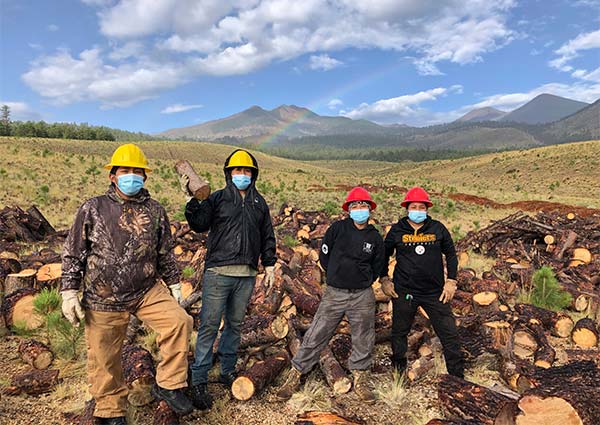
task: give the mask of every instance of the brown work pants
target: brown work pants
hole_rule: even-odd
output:
[[[126,416],[128,390],[124,380],[121,359],[121,351],[130,316],[129,312],[110,312],[85,310],[85,325],[87,349],[88,380],[90,391],[96,402],[94,416],[107,418]],[[171,390],[187,386],[187,373],[188,367],[187,356],[193,320],[178,304],[164,285],[159,283],[147,292],[134,315],[158,334],[156,341],[160,351],[160,361],[157,367],[156,381],[159,386]]]

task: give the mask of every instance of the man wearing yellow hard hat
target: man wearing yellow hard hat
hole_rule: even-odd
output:
[[[193,406],[181,390],[187,386],[187,355],[193,320],[178,303],[181,297],[178,266],[173,254],[173,242],[168,218],[164,209],[143,187],[150,169],[144,154],[137,145],[125,144],[116,149],[109,164],[105,166],[109,171],[110,186],[106,194],[87,200],[78,210],[63,249],[61,294],[63,315],[75,326],[84,318],[87,344],[88,379],[91,393],[96,402],[94,414],[100,424],[126,424],[127,398],[128,389],[124,382],[121,361],[121,351],[131,313],[159,334],[157,341],[162,359],[157,367],[156,384],[152,390],[154,397],[164,400],[177,414],[184,415],[193,411]],[[83,288],[83,296],[80,304],[78,293]],[[170,290],[162,284],[161,279],[169,286]]]
[[[265,284],[270,289],[274,280],[274,266],[276,262],[276,244],[268,205],[255,186],[259,171],[256,159],[247,151],[238,148],[227,158],[224,165],[226,187],[213,193],[202,203],[192,197],[187,204],[185,214],[190,227],[197,232],[209,231],[202,292],[202,308],[195,353],[195,361],[191,368],[192,376],[191,400],[197,409],[209,409],[214,401],[208,390],[208,373],[213,363],[213,346],[223,316],[225,325],[218,345],[217,354],[220,360],[220,382],[230,387],[236,376],[235,368],[240,340],[240,330],[254,286],[257,273],[259,258],[265,270]],[[187,176],[183,175],[181,179],[182,190],[190,197]]]

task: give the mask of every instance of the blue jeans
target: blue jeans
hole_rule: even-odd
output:
[[[213,363],[213,345],[217,336],[222,317],[224,314],[224,328],[221,334],[217,352],[221,363],[221,376],[234,372],[237,360],[237,353],[240,343],[240,329],[245,316],[247,305],[253,292],[255,277],[232,277],[220,275],[208,269],[204,275],[202,290],[202,305],[200,317],[200,326],[198,330],[195,352],[195,361],[191,367],[192,377],[192,385],[204,384],[208,382],[208,375]]]

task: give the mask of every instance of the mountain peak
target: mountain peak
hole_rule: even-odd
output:
[[[504,116],[507,113],[492,107],[484,107],[482,108],[474,109],[464,115],[456,120],[455,122],[469,122],[492,121],[497,120]]]
[[[286,105],[284,104],[270,111],[273,115],[282,120],[287,121],[295,121],[304,118],[309,117],[316,116],[316,114],[308,109],[294,105]]]
[[[520,122],[530,124],[537,124],[553,122],[575,113],[588,105],[587,103],[577,101],[546,93],[537,96],[524,105],[512,111],[501,118],[500,121],[509,121]]]

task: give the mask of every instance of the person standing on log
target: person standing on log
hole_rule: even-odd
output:
[[[190,414],[194,407],[181,390],[187,386],[187,355],[193,320],[179,304],[181,293],[178,268],[173,252],[174,244],[167,215],[163,207],[143,187],[150,170],[145,155],[137,145],[125,144],[117,148],[105,168],[109,170],[110,187],[104,195],[89,199],[78,210],[63,249],[61,293],[63,314],[75,326],[85,317],[85,329],[87,344],[88,379],[91,393],[96,402],[94,413],[100,424],[125,424],[128,390],[124,381],[121,360],[121,351],[131,313],[159,334],[157,340],[161,356],[152,393],[157,399],[162,399],[179,415]],[[83,297],[81,305],[77,293],[83,285]],[[161,278],[168,285],[169,289],[161,282]]]
[[[184,174],[180,177],[181,188],[188,198],[185,215],[191,229],[197,232],[209,231],[202,289],[202,307],[195,352],[195,360],[191,368],[192,381],[191,398],[195,407],[202,410],[212,408],[213,399],[208,389],[208,374],[213,364],[213,345],[218,333],[222,317],[224,316],[224,328],[220,337],[217,353],[220,360],[220,382],[228,386],[232,384],[236,377],[237,352],[240,344],[240,330],[254,286],[257,273],[259,257],[265,270],[266,285],[269,289],[274,283],[274,266],[276,262],[276,242],[268,205],[255,186],[259,171],[257,160],[245,150],[237,149],[225,160],[224,169],[226,187],[213,193],[205,200],[201,202],[192,197],[188,187],[189,177]]]
[[[380,279],[383,292],[392,298],[393,307],[392,322],[392,365],[403,374],[407,366],[407,338],[419,306],[423,307],[442,345],[448,373],[462,378],[464,373],[464,363],[455,320],[449,303],[453,297],[456,290],[458,261],[452,237],[446,227],[440,222],[432,219],[427,213],[432,204],[426,191],[420,187],[414,187],[407,192],[401,206],[406,208],[408,214],[392,226],[385,239],[385,259],[396,253],[396,264],[393,275],[393,282],[388,276],[388,262],[381,268]],[[446,258],[447,279],[444,278],[444,267],[442,255]]]
[[[327,274],[327,288],[321,300],[317,311],[297,353],[292,360],[292,366],[276,396],[279,401],[286,401],[299,389],[301,376],[309,372],[319,361],[320,355],[334,334],[345,314],[350,324],[352,340],[352,353],[348,361],[348,365],[353,374],[354,390],[364,403],[374,403],[376,399],[368,382],[368,371],[372,364],[372,355],[375,338],[375,318],[376,302],[372,286],[385,262],[383,238],[373,225],[368,224],[369,212],[377,208],[368,191],[360,187],[355,187],[349,193],[342,207],[345,211],[349,211],[349,218],[335,222],[329,227],[322,241],[319,257],[321,265]]]

